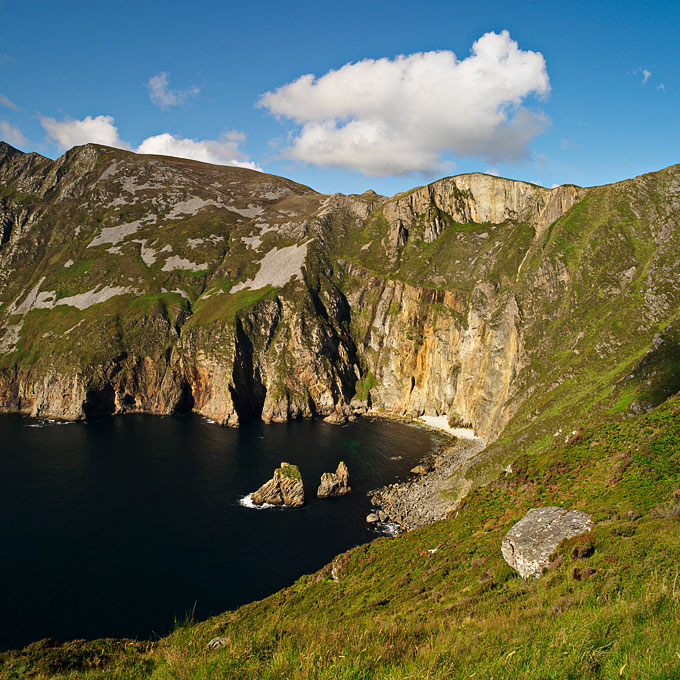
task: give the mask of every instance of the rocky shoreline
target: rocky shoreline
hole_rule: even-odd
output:
[[[404,482],[391,484],[373,491],[369,495],[373,508],[367,519],[381,532],[391,534],[412,530],[445,518],[448,512],[455,509],[455,503],[469,492],[469,483],[464,476],[464,472],[472,461],[485,447],[485,443],[481,438],[465,439],[452,437],[426,427],[436,437],[434,450],[423,463],[428,472],[416,476]],[[404,420],[402,421],[422,427],[420,423]]]

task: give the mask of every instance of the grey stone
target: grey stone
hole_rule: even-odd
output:
[[[532,508],[518,523],[513,526],[503,539],[501,549],[504,558],[509,565],[520,573],[523,578],[540,576],[544,567],[548,565],[550,555],[563,539],[573,537],[590,530],[592,526],[591,518],[585,513],[575,510],[569,511],[559,507]]]
[[[208,646],[208,649],[212,650],[220,648],[226,646],[230,639],[229,637],[218,636],[212,639],[211,639],[207,646]]]

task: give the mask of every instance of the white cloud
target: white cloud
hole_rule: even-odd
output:
[[[90,143],[94,143],[126,149],[131,149],[130,145],[120,139],[118,135],[118,131],[114,124],[115,120],[113,116],[99,115],[94,117],[88,116],[81,120],[69,119],[62,121],[58,121],[53,118],[41,117],[40,120],[50,139],[56,143],[61,149],[68,149],[74,146]]]
[[[146,84],[149,94],[152,103],[163,110],[167,110],[174,106],[179,106],[185,103],[187,99],[195,96],[200,92],[200,88],[195,86],[185,90],[169,90],[169,76],[167,72],[160,72],[149,79]]]
[[[224,135],[218,140],[197,140],[182,138],[166,133],[150,137],[144,140],[140,146],[136,149],[137,153],[162,155],[186,158],[216,164],[233,166],[261,170],[256,164],[247,160],[247,155],[238,148],[239,143],[245,139],[244,135],[232,132]]]
[[[0,105],[10,109],[14,111],[19,111],[19,107],[11,100],[6,96],[0,93]]]
[[[657,89],[660,90],[665,91],[665,84],[661,83],[660,82],[657,86]]]
[[[645,85],[652,74],[651,72],[643,68],[642,73],[642,83]]]
[[[100,115],[94,117],[88,116],[82,120],[68,119],[60,121],[47,117],[39,118],[50,140],[63,150],[87,143],[96,143],[146,154],[164,155],[191,159],[215,164],[242,167],[262,171],[256,164],[248,160],[247,155],[238,147],[245,139],[245,134],[235,131],[225,132],[218,140],[197,140],[178,137],[168,133],[164,133],[146,138],[136,149],[119,137],[113,116]]]
[[[351,63],[317,78],[309,74],[262,96],[258,104],[278,116],[291,119],[301,126],[292,139],[292,145],[284,151],[288,157],[319,165],[347,167],[375,175],[400,174],[415,171],[430,171],[442,168],[442,153],[452,152],[460,156],[483,156],[491,163],[527,157],[530,140],[545,128],[549,121],[545,115],[522,106],[524,99],[531,95],[546,95],[550,88],[544,57],[540,53],[520,50],[506,30],[499,34],[487,33],[474,43],[469,57],[460,61],[451,51],[437,51]]]
[[[12,145],[17,146],[23,145],[27,143],[26,139],[19,129],[19,128],[11,124],[5,120],[0,120],[0,138]]]

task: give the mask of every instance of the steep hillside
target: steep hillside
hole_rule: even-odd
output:
[[[136,154],[94,145],[76,148],[54,161],[0,144],[0,410],[71,419],[125,412],[167,413],[192,409],[224,424],[321,416],[337,421],[368,411],[399,416],[444,415],[451,425],[471,426],[487,446],[463,461],[439,491],[452,501],[449,517],[428,527],[351,550],[323,571],[264,601],[195,626],[187,624],[159,644],[105,641],[57,646],[47,642],[1,656],[6,677],[150,677],[367,678],[488,676],[665,678],[680,674],[680,649],[669,631],[678,629],[677,521],[680,480],[677,393],[680,389],[680,165],[604,187],[543,187],[479,174],[456,176],[387,199],[374,193],[324,196],[291,181],[248,170]],[[524,583],[501,561],[500,542],[507,529],[531,507],[558,504],[587,511],[595,522],[591,541],[573,539],[559,548],[547,576]],[[227,645],[210,651],[205,644],[219,634]]]
[[[451,421],[468,424],[490,442],[496,439],[513,416],[513,437],[536,419],[546,435],[563,411],[644,410],[677,388],[672,379],[654,379],[651,391],[641,373],[654,352],[670,350],[677,307],[678,167],[611,186],[588,189],[564,186],[552,190],[484,175],[459,175],[387,200],[374,194],[323,196],[287,180],[247,170],[130,153],[93,145],[75,148],[56,162],[3,145],[0,154],[2,244],[0,248],[0,408],[47,416],[82,418],[94,413],[137,411],[164,413],[190,408],[228,425],[253,417],[279,421],[301,416],[345,414],[370,406],[401,414],[446,414]]]
[[[167,413],[192,409],[228,426],[253,418],[274,421],[325,415],[339,421],[370,409],[404,416],[445,415],[451,424],[471,426],[490,446],[469,474],[476,481],[505,466],[519,443],[537,450],[574,429],[573,423],[647,411],[680,388],[679,304],[680,166],[612,185],[585,189],[567,185],[551,189],[480,174],[449,177],[388,199],[372,193],[324,196],[288,180],[248,170],[132,153],[95,145],[77,147],[55,161],[0,145],[0,409],[68,419],[123,412]]]

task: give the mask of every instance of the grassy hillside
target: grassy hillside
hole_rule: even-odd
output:
[[[668,678],[680,676],[680,569],[677,558],[680,547],[680,398],[673,397],[652,412],[578,431],[565,442],[561,437],[539,455],[518,454],[510,472],[503,472],[494,482],[470,493],[455,517],[393,539],[382,538],[338,556],[331,565],[266,599],[195,625],[189,622],[179,625],[172,635],[154,644],[119,641],[99,641],[52,647],[44,643],[0,655],[0,673],[7,678],[340,678],[448,678],[457,677],[568,678]],[[558,505],[591,513],[595,524],[591,533],[563,542],[553,556],[551,565],[540,579],[524,581],[504,563],[499,549],[504,534],[530,507]],[[209,651],[206,644],[217,635],[226,638],[226,646]]]
[[[230,426],[252,417],[270,421],[333,414],[339,418],[370,405],[394,414],[438,414],[471,426],[493,443],[475,463],[444,490],[453,497],[460,485],[473,489],[453,518],[394,539],[380,539],[337,558],[334,564],[265,600],[195,625],[188,623],[160,642],[105,641],[38,644],[0,656],[0,677],[139,678],[296,678],[603,677],[660,678],[680,676],[678,632],[680,473],[680,358],[680,165],[605,187],[548,189],[479,174],[445,179],[388,200],[374,194],[324,196],[288,180],[247,170],[136,154],[93,145],[73,149],[55,162],[0,145],[0,409],[74,419],[100,413],[197,411]],[[543,579],[524,583],[501,559],[502,536],[531,506],[560,505],[590,512],[596,524],[591,535],[563,544]],[[207,650],[207,642],[218,635],[229,639],[221,649]]]

